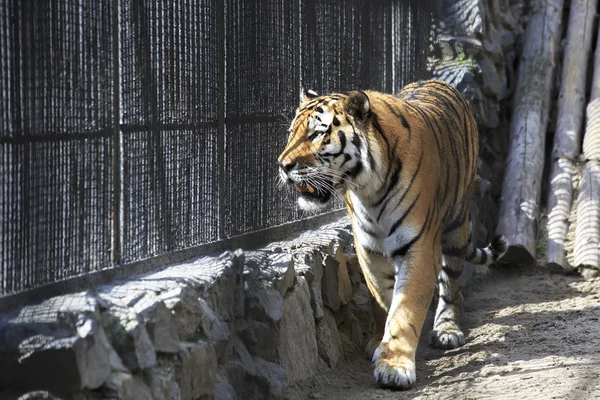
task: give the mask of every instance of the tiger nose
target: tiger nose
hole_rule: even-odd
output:
[[[292,161],[293,162],[279,161],[278,162],[279,167],[285,171],[286,173],[293,169],[296,164],[296,162]]]

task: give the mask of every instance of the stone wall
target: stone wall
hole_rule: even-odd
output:
[[[39,398],[45,390],[60,399],[273,399],[282,398],[286,387],[313,375],[320,365],[334,367],[345,356],[362,351],[371,326],[370,294],[363,283],[353,249],[349,220],[345,218],[340,221],[300,235],[287,241],[274,243],[262,250],[227,252],[217,257],[203,257],[184,264],[171,266],[157,272],[100,287],[96,290],[52,298],[37,305],[28,306],[0,318],[0,389],[0,398],[17,398],[21,392],[30,392],[29,398]]]

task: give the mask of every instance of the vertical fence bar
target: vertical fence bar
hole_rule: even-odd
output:
[[[220,53],[219,62],[219,73],[218,94],[219,98],[218,105],[217,155],[218,163],[218,174],[219,216],[219,239],[225,239],[226,235],[225,224],[226,209],[225,204],[226,195],[225,180],[225,163],[226,159],[225,148],[225,93],[226,65],[225,61],[226,49],[225,26],[225,4],[226,0],[218,0],[219,13],[218,26],[218,32],[220,43],[219,49]]]
[[[388,13],[387,23],[388,27],[388,38],[386,38],[386,56],[387,60],[386,77],[386,91],[391,94],[393,94],[398,90],[394,86],[393,74],[394,66],[394,58],[393,54],[394,50],[393,44],[394,28],[393,17],[394,19],[394,1],[387,4],[389,6],[387,11]]]
[[[112,46],[113,60],[113,122],[112,131],[113,153],[113,202],[112,225],[111,260],[114,265],[120,263],[121,249],[121,198],[122,194],[121,189],[122,178],[121,173],[121,146],[120,123],[120,72],[119,35],[119,0],[112,0],[112,20],[113,28],[112,32],[113,40]]]
[[[371,73],[370,69],[371,65],[370,61],[371,57],[371,36],[372,34],[370,30],[370,10],[372,5],[370,1],[365,0],[362,5],[361,16],[361,73],[361,89],[371,89]]]

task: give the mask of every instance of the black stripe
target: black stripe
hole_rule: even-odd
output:
[[[373,207],[378,207],[386,198],[389,194],[395,187],[398,182],[400,173],[402,169],[402,164],[399,160],[399,162],[391,178],[386,191],[382,197],[379,200],[372,204]]]
[[[370,236],[375,237],[377,237],[376,233],[364,225],[362,220],[358,216],[358,214],[356,214],[356,220],[359,228],[364,232]]]
[[[480,264],[484,265],[487,261],[488,257],[487,251],[483,250],[482,251]]]
[[[385,104],[388,109],[394,116],[400,120],[403,127],[408,130],[408,135],[409,141],[411,138],[411,128],[408,122],[400,110],[397,109],[387,102],[386,100],[381,101]]]
[[[422,163],[423,155],[424,151],[422,146],[419,162],[415,171],[409,183],[397,204],[395,205],[394,210],[401,205],[402,202],[411,188],[413,184],[420,169]],[[377,222],[379,222],[381,217],[382,217],[383,213],[387,206],[387,202],[381,209],[379,213],[377,218]]]
[[[420,108],[408,103],[405,104],[414,110],[417,114],[418,113],[428,126],[433,135],[436,145],[440,159],[442,159],[443,155],[442,151],[443,147],[441,144],[440,140],[438,137],[438,133],[434,128],[431,123],[428,115]]]
[[[419,338],[419,336],[417,332],[416,327],[413,325],[415,324],[409,323],[409,325],[411,328],[416,338]]]
[[[341,131],[338,131],[338,137],[340,141],[341,148],[342,150],[345,148],[346,144],[346,137],[343,131],[339,130]]]
[[[384,256],[384,254],[380,252],[374,250],[364,245],[359,243],[362,248],[368,253],[372,255],[375,255]]]
[[[458,217],[454,220],[447,226],[444,229],[442,233],[447,234],[463,226],[465,222],[466,218],[465,219],[466,213],[464,212],[463,211],[462,216]]]
[[[443,323],[455,323],[455,319],[451,317],[443,317],[445,318],[441,318],[435,321],[435,325],[436,327]]]
[[[459,279],[461,275],[462,271],[463,270],[458,271],[454,270],[447,266],[443,266],[442,271],[448,276],[453,279]]]
[[[405,218],[410,212],[416,203],[419,198],[420,194],[420,192],[419,192],[413,201],[405,211],[403,215],[393,224],[388,235],[389,236],[391,236],[401,224]]]
[[[439,119],[443,121],[446,127],[447,132],[447,136],[450,142],[450,148],[457,172],[461,171],[460,164],[460,160],[458,156],[456,145],[452,132],[447,120],[442,113],[440,116],[441,111],[435,110],[429,110],[439,117]],[[459,190],[458,189],[459,181],[457,175],[457,180],[453,186],[454,190],[454,194],[452,204],[456,204]],[[438,124],[438,120],[434,118],[433,121],[441,132],[441,126]],[[442,199],[445,203],[446,198]],[[450,184],[446,181],[446,185]]]
[[[447,295],[444,295],[440,296],[442,300],[443,300],[445,304],[450,305],[457,305],[457,301],[452,299],[448,296]],[[459,276],[460,278],[460,273]]]
[[[345,173],[344,176],[345,177],[355,178],[363,169],[363,165],[362,162],[359,161],[353,168]]]
[[[371,122],[385,143],[387,147],[388,161],[390,164],[393,158],[392,148],[390,146],[388,139],[383,132],[383,131],[378,121],[378,116],[375,112],[370,112],[371,116]]]
[[[344,160],[340,166],[340,167],[342,166],[352,159],[352,156],[349,154],[345,153],[344,156]]]
[[[419,233],[411,240],[408,243],[401,247],[395,250],[391,253],[391,258],[394,258],[398,256],[406,256],[411,247],[422,235],[424,233],[425,229],[429,222],[431,209],[428,209],[428,210],[425,222],[422,227]]]
[[[347,144],[345,135],[342,131],[338,131],[338,135],[340,142],[340,146],[341,146],[340,150],[336,153],[325,152],[320,154],[323,157],[330,157],[328,156],[338,157],[342,155],[345,149],[346,145]]]
[[[351,141],[353,145],[359,149],[360,151],[360,140],[355,130],[353,133],[353,137]]]
[[[463,257],[465,256],[467,251],[470,244],[471,243],[468,243],[463,246],[459,247],[442,248],[442,254],[452,257]]]

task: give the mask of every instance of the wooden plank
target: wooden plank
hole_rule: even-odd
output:
[[[571,0],[569,18],[562,70],[558,103],[558,111],[557,124],[552,153],[552,162],[549,179],[549,186],[547,203],[548,215],[547,227],[548,237],[546,256],[548,265],[559,265],[565,272],[569,272],[573,269],[566,260],[564,244],[568,229],[568,219],[572,203],[573,192],[572,188],[573,162],[578,156],[580,151],[581,135],[585,104],[587,68],[594,34],[593,24],[597,6],[597,0]]]
[[[544,151],[552,85],[554,77],[555,63],[560,40],[563,0],[538,0],[532,2],[532,13],[525,34],[518,81],[514,98],[513,118],[510,129],[510,145],[505,173],[497,232],[506,236],[511,246],[503,260],[515,264],[531,264],[535,262],[538,211],[544,162]]]
[[[577,222],[575,232],[574,259],[575,267],[589,267],[600,269],[600,161],[593,160],[587,162],[582,171],[582,177],[577,200]]]

